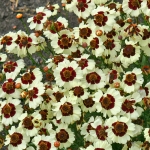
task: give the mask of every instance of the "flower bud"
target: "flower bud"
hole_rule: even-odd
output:
[[[21,88],[21,83],[16,83],[15,88],[17,89]]]
[[[24,98],[26,98],[28,94],[28,92],[24,91],[21,93],[21,97]]]
[[[17,19],[21,19],[23,16],[24,15],[20,13],[19,12],[16,16]]]
[[[86,48],[87,47],[87,43],[85,42],[83,42],[82,45],[83,48]]]
[[[114,88],[119,88],[120,87],[120,83],[119,82],[115,82],[114,84]]]
[[[47,72],[49,68],[46,66],[44,68],[43,66],[43,71],[46,72]]]
[[[58,148],[60,146],[60,142],[59,141],[55,141],[54,144],[54,146]]]

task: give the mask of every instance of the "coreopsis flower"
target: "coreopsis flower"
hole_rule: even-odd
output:
[[[60,142],[60,144],[59,148],[67,148],[72,145],[75,140],[75,136],[73,132],[72,132],[70,128],[68,128],[68,125],[62,123],[60,124],[59,125],[56,129],[56,132],[55,137],[58,142]]]
[[[133,94],[126,97],[125,97],[121,107],[122,113],[121,113],[122,115],[127,114],[129,114],[129,118],[130,116],[132,120],[133,118],[134,120],[138,118],[140,115],[141,117],[141,113],[143,112],[143,109],[141,107],[137,106],[136,107],[136,103],[138,103],[142,101],[142,98],[139,93],[135,92]]]
[[[89,0],[77,0],[73,2],[75,3],[74,6],[72,8],[73,12],[80,18],[86,19],[86,18],[90,16],[91,11],[95,8],[95,5],[93,1]]]
[[[96,106],[97,112],[101,112],[102,113],[104,117],[109,116],[109,117],[113,115],[117,115],[120,112],[122,103],[123,102],[123,98],[120,94],[120,92],[113,88],[108,88],[106,92],[103,94],[101,90],[98,90],[94,95],[96,96],[92,99],[96,102]]]
[[[132,122],[131,124],[131,119],[126,117],[120,117],[115,116],[108,118],[105,122],[105,126],[108,126],[107,132],[108,134],[108,136],[113,142],[122,144],[126,144],[126,142],[130,140],[132,136],[133,137],[134,136],[135,126]]]
[[[8,145],[8,150],[13,150],[11,149],[15,150],[19,150],[17,149],[23,150],[21,149],[26,149],[27,145],[27,144],[30,140],[30,137],[29,137],[25,134],[21,132],[19,128],[17,128],[14,126],[13,125],[9,131],[8,129],[8,135],[6,137],[5,145]]]
[[[60,31],[68,27],[68,20],[65,19],[67,18],[59,17],[56,22],[49,22],[45,23],[45,31],[44,29],[43,33],[45,36],[46,37],[49,39],[54,40],[52,39],[56,37],[57,39],[59,35],[58,34]]]
[[[2,53],[0,53],[0,62],[5,62],[7,58],[7,55]]]
[[[112,146],[106,141],[98,141],[94,143],[94,144],[87,147],[85,148],[87,149],[84,148],[79,149],[81,150],[100,150],[98,149],[103,150],[112,150]]]
[[[35,148],[38,150],[44,149],[47,150],[52,150],[50,149],[54,150],[58,150],[57,149],[54,145],[55,140],[54,136],[48,135],[49,136],[42,135],[38,135],[36,136],[32,139],[32,143],[33,141],[34,145],[38,146]]]
[[[28,116],[27,112],[24,113],[19,116],[20,124],[19,122],[18,128],[20,128],[20,130],[28,136],[31,137],[36,136],[38,133],[39,128],[35,127],[33,123],[33,120],[40,120],[41,118],[41,116],[39,112],[37,111],[33,113],[29,115]]]
[[[106,32],[106,33],[112,30],[113,26],[116,22],[115,21],[116,14],[115,10],[110,10],[108,7],[104,6],[99,6],[91,12],[91,14],[94,18],[94,21],[95,25],[100,27],[99,29]]]
[[[14,49],[17,45],[15,42],[17,38],[17,34],[12,32],[10,32],[6,34],[0,38],[0,49],[1,49],[5,46],[6,46],[6,50],[10,51]]]
[[[110,142],[107,131],[108,127],[109,126],[105,126],[102,118],[100,117],[96,117],[94,121],[94,122],[91,123],[91,127],[95,130],[91,130],[89,131],[91,136],[93,136],[94,142],[98,141],[102,142],[105,141],[109,141]]]
[[[45,88],[43,83],[41,82],[35,82],[31,84],[26,91],[27,93],[26,100],[25,104],[26,104],[28,103],[30,108],[34,108],[34,109],[39,106],[42,102],[43,101],[43,97],[41,95],[45,92]]]
[[[54,71],[54,75],[56,82],[56,83],[59,87],[63,87],[62,86],[67,89],[72,88],[73,83],[78,81],[80,81],[78,80],[83,78],[81,70],[78,66],[78,65],[75,61],[71,61],[70,63],[70,61],[65,59],[64,61],[59,63],[57,67],[56,67]]]
[[[141,49],[141,47],[137,45],[137,42],[129,41],[126,40],[125,43],[126,44],[121,51],[118,57],[120,60],[123,66],[126,68],[131,64],[137,61],[138,60],[139,60],[141,52],[140,47]]]
[[[141,6],[142,0],[125,0],[124,2],[123,0],[122,6],[123,10],[125,13],[134,17],[138,17],[136,16],[140,15],[141,11]]]
[[[144,81],[141,69],[137,68],[135,68],[131,71],[127,71],[123,76],[122,83],[121,81],[120,85],[123,89],[125,92],[130,93],[135,91],[138,90],[143,83]]]
[[[85,77],[84,77],[82,82],[84,86],[89,88],[93,90],[97,89],[102,88],[105,86],[105,80],[106,78],[104,72],[100,69],[96,68],[90,71],[86,74],[85,73]]]
[[[46,8],[51,11],[52,14],[50,15],[53,16],[57,15],[57,14],[59,7],[59,5],[57,4],[51,5],[50,3],[46,5]]]
[[[58,54],[62,53],[65,54],[72,54],[70,53],[76,51],[77,44],[75,44],[73,37],[73,33],[70,31],[66,29],[62,30],[59,32],[59,37],[56,37],[52,39],[51,44],[54,49],[55,53]]]
[[[145,128],[144,131],[144,136],[146,140],[146,141],[150,141],[150,129],[149,128]]]
[[[18,99],[12,99],[11,97],[6,100],[1,102],[0,104],[1,104],[0,108],[1,110],[0,115],[2,118],[1,122],[6,126],[11,125],[15,122],[16,124],[18,121],[18,117],[22,114],[23,110],[22,106],[20,104],[21,101]]]
[[[32,70],[29,70],[26,72],[22,74],[20,74],[21,78],[17,78],[16,82],[19,83],[21,83],[21,88],[24,89],[28,88],[30,84],[32,84],[34,82],[40,82],[41,81],[43,76],[42,73],[39,68],[36,68]]]
[[[47,18],[51,16],[52,12],[44,7],[40,7],[36,9],[36,15],[32,17],[28,18],[27,22],[30,23],[29,27],[31,28],[29,29],[42,30],[43,29],[43,25],[47,20]]]
[[[62,101],[53,104],[54,108],[53,109],[54,115],[55,115],[57,120],[61,120],[62,124],[63,123],[69,124],[74,122],[80,119],[81,115],[81,110],[76,102],[72,101],[71,96],[65,97],[65,96],[60,100]]]
[[[3,68],[2,72],[6,75],[6,79],[12,78],[15,79],[15,77],[19,74],[20,70],[24,68],[25,64],[23,59],[20,59],[16,61],[8,61],[3,64]]]
[[[16,98],[20,98],[20,95],[22,90],[21,89],[17,89],[15,86],[17,82],[16,82],[11,78],[10,78],[6,80],[2,85],[0,89],[0,97],[3,98],[7,98],[11,97]]]

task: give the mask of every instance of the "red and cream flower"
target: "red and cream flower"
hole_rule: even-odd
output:
[[[141,69],[137,68],[135,68],[131,71],[129,71],[124,74],[123,77],[121,84],[120,84],[124,91],[128,93],[134,92],[135,91],[139,89],[142,85],[144,81]]]
[[[20,98],[20,95],[22,90],[20,89],[18,89],[15,87],[16,83],[19,83],[17,82],[16,82],[11,78],[10,78],[6,80],[2,85],[0,89],[0,97],[3,98],[7,98],[11,97],[16,98]]]
[[[97,89],[102,88],[105,86],[105,81],[106,77],[104,73],[101,69],[96,68],[92,70],[87,73],[84,78],[82,82],[85,87],[88,87],[93,90]]]
[[[134,17],[138,17],[136,16],[140,15],[141,11],[141,6],[142,0],[125,0],[127,1],[123,1],[122,6],[123,10],[125,13]]]
[[[103,142],[104,141],[110,141],[108,135],[107,131],[108,127],[109,126],[105,126],[103,123],[103,119],[102,118],[97,116],[94,121],[94,122],[91,123],[91,127],[95,130],[91,130],[89,131],[91,136],[93,136],[94,142],[99,141]]]
[[[80,150],[112,150],[112,146],[110,145],[111,144],[106,141],[96,141],[98,142],[94,142],[94,144],[89,146],[85,148],[81,148]]]
[[[63,87],[62,86],[67,89],[71,89],[75,83],[76,82],[83,78],[81,70],[78,66],[78,65],[75,61],[71,61],[70,63],[70,61],[65,59],[64,61],[59,63],[58,66],[59,67],[56,67],[54,71],[54,75],[56,82],[56,83],[59,87]]]
[[[47,18],[51,16],[52,12],[44,7],[40,7],[36,9],[36,15],[32,17],[31,17],[26,21],[31,24],[29,25],[30,29],[41,30],[43,29],[43,25],[47,20]]]
[[[61,120],[62,123],[70,124],[80,119],[81,115],[81,110],[76,102],[72,101],[72,97],[70,96],[66,97],[65,95],[61,100],[62,101],[53,104],[54,108],[53,109],[54,115],[55,115],[57,120]]]
[[[123,66],[126,68],[131,64],[137,61],[137,59],[138,61],[141,53],[140,47],[141,48],[140,46],[136,45],[137,43],[138,42],[128,41],[126,39],[125,44],[126,44],[121,51],[118,57],[120,60]]]
[[[21,83],[21,88],[24,89],[28,88],[30,84],[32,84],[34,82],[40,82],[41,81],[43,76],[42,73],[39,68],[36,68],[32,70],[29,70],[26,72],[22,74],[20,74],[21,78],[19,78],[15,81],[18,83]]]
[[[5,62],[7,58],[7,55],[2,53],[0,53],[0,62]]]
[[[51,42],[51,46],[53,47],[56,54],[61,54],[59,53],[68,54],[72,54],[70,53],[76,51],[77,44],[75,44],[73,36],[73,33],[70,31],[66,29],[62,30],[59,32],[59,37],[54,37]]]
[[[42,103],[43,99],[42,94],[44,94],[45,90],[44,84],[41,82],[35,82],[31,84],[28,88],[27,90],[26,88],[26,94],[27,92],[26,99],[26,103],[25,101],[26,105],[28,103],[30,108],[34,108],[34,109],[40,105]]]
[[[24,60],[22,59],[20,59],[16,61],[8,61],[3,64],[3,68],[2,72],[6,75],[6,79],[13,78],[14,80],[19,73],[22,68],[24,68],[25,64],[24,65]]]
[[[115,143],[126,144],[126,142],[130,140],[132,136],[133,137],[134,136],[135,126],[132,122],[131,124],[131,119],[126,117],[120,117],[114,116],[112,117],[111,117],[105,121],[105,126],[108,126],[107,133],[108,133],[108,137]]]
[[[1,104],[0,108],[1,110],[0,114],[2,118],[1,122],[6,126],[11,125],[15,122],[16,124],[18,121],[18,117],[22,114],[23,110],[22,106],[20,104],[20,100],[18,99],[12,99],[11,97],[6,100],[1,102],[0,104]]]
[[[19,150],[26,149],[27,145],[27,144],[30,140],[30,137],[29,137],[25,134],[21,132],[19,128],[17,128],[14,126],[13,125],[9,131],[8,129],[8,135],[6,137],[5,145],[8,145],[8,150],[16,150],[21,149]]]
[[[18,128],[20,128],[22,132],[26,134],[28,136],[32,137],[38,134],[38,132],[39,128],[35,127],[33,123],[33,120],[41,120],[41,116],[39,112],[37,111],[35,111],[35,112],[29,115],[28,116],[27,112],[24,113],[20,115],[19,119],[20,121]]]
[[[106,119],[106,116],[110,116],[109,117],[113,115],[117,115],[120,112],[123,99],[123,98],[120,94],[120,92],[113,88],[108,88],[106,92],[105,93],[104,95],[101,90],[99,90],[94,94],[95,96],[96,97],[92,99],[97,103],[96,106],[97,112],[101,112]]]
[[[43,135],[39,135],[35,136],[32,140],[33,144],[34,142],[34,145],[38,146],[35,148],[38,150],[57,150],[57,149],[54,145],[55,141],[55,137],[50,135],[47,136]]]
[[[62,148],[67,148],[71,146],[75,140],[75,136],[73,132],[72,132],[70,128],[69,129],[67,124],[60,123],[62,124],[59,124],[59,125],[56,129],[55,139],[59,142],[60,142],[60,147],[59,145],[60,150]]]
[[[17,34],[12,32],[10,32],[6,34],[0,38],[0,49],[1,49],[5,46],[6,46],[6,50],[10,51],[14,49],[17,45],[15,42],[17,38]]]
[[[48,4],[46,7],[47,9],[51,11],[52,14],[50,15],[53,16],[57,15],[58,9],[59,9],[59,5],[57,4],[53,4],[55,5]]]
[[[46,37],[49,39],[53,40],[53,38],[58,38],[59,37],[58,33],[62,30],[68,27],[68,20],[64,19],[66,18],[60,17],[59,17],[56,22],[50,22],[46,23],[49,24],[44,28],[46,28],[43,32],[43,33],[45,36]]]
[[[135,120],[136,119],[142,114],[143,110],[142,108],[136,105],[138,103],[142,101],[142,98],[140,94],[136,92],[133,93],[133,94],[126,97],[125,97],[121,107],[122,111],[120,114],[123,115],[127,114],[131,117],[130,118]]]
[[[90,16],[91,11],[95,8],[95,5],[93,1],[89,0],[76,0],[75,3],[74,7],[72,7],[73,12],[79,17],[77,18],[81,18],[85,19]]]
[[[150,141],[150,128],[145,128],[144,131],[144,136],[146,140],[146,141]]]
[[[95,25],[100,27],[100,30],[107,32],[106,33],[112,30],[113,25],[117,22],[115,22],[116,12],[114,10],[110,10],[108,7],[104,6],[99,6],[91,12],[92,16],[94,17],[94,21]]]

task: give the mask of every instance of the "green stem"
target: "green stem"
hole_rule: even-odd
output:
[[[24,21],[22,20],[24,19],[20,19],[25,29],[27,34],[29,35],[29,32],[27,27]]]

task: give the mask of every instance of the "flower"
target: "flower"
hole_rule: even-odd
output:
[[[146,140],[146,141],[150,141],[150,129],[149,128],[145,128],[144,131],[144,136]]]
[[[133,137],[135,129],[135,125],[132,123],[131,122],[130,118],[124,117],[122,117],[114,116],[109,118],[105,121],[105,125],[108,126],[108,131],[107,129],[108,136],[112,141],[118,143],[122,144],[126,144],[126,142],[130,140],[130,137]]]
[[[43,25],[46,21],[48,17],[50,17],[52,13],[51,12],[51,11],[43,7],[40,7],[36,9],[36,13],[38,13],[33,17],[31,17],[26,21],[31,24],[29,25],[30,29],[41,30],[43,29]]]
[[[2,53],[0,53],[0,62],[5,62],[7,58],[7,55]]]
[[[13,150],[24,149],[27,147],[27,143],[31,140],[30,139],[27,135],[26,137],[26,134],[21,133],[19,129],[14,126],[12,126],[10,130],[7,132],[9,133],[6,137],[5,145],[8,145],[8,150],[12,150],[13,148]]]

